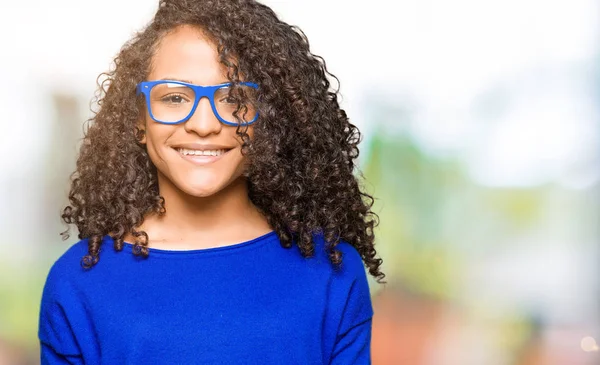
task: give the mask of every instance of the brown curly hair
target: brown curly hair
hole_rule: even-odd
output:
[[[324,60],[310,52],[308,40],[301,30],[280,20],[269,7],[252,0],[161,0],[153,20],[121,48],[111,71],[100,74],[95,101],[99,108],[90,120],[81,147],[69,194],[70,204],[63,211],[62,217],[65,223],[77,225],[80,239],[88,238],[88,254],[82,258],[82,265],[89,269],[98,262],[102,238],[107,235],[113,236],[115,249],[121,251],[124,245],[124,236],[129,233],[135,237],[134,254],[148,257],[148,234],[137,230],[148,213],[165,214],[164,200],[159,194],[156,170],[144,146],[139,143],[140,131],[136,128],[143,106],[143,98],[136,96],[136,85],[147,78],[153,55],[162,37],[180,25],[192,25],[202,30],[216,45],[221,63],[228,69],[227,78],[235,84],[240,82],[240,75],[260,85],[260,96],[256,102],[260,117],[251,140],[243,129],[238,128],[237,133],[243,140],[242,150],[250,162],[246,173],[250,200],[257,206],[277,233],[283,247],[290,248],[295,241],[305,257],[314,255],[313,235],[318,232],[324,236],[331,262],[336,265],[342,262],[341,252],[335,248],[340,239],[349,243],[357,249],[372,276],[382,283],[385,276],[380,270],[382,260],[376,257],[373,229],[378,223],[378,217],[371,209],[374,199],[362,189],[354,172],[361,134],[337,103],[338,90],[332,90],[328,76],[338,81],[327,69]],[[68,239],[68,228],[62,236]]]

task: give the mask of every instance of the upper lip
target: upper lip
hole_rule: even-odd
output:
[[[179,148],[193,150],[199,150],[203,151],[210,150],[228,150],[234,148],[232,147],[214,144],[191,143],[180,143],[182,144],[177,144],[170,146],[173,148]]]

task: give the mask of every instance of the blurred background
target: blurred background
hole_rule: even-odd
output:
[[[375,312],[372,349],[374,365],[600,365],[600,139],[600,3],[596,0],[372,0],[368,2],[264,0],[288,23],[300,26],[308,36],[313,52],[324,57],[330,70],[341,80],[342,106],[364,134],[360,159],[368,191],[377,197],[375,209],[382,220],[377,232],[377,248],[384,262],[388,285],[371,284]],[[58,234],[65,229],[58,216],[64,205],[84,122],[89,116],[98,74],[108,69],[122,44],[152,18],[157,0],[104,0],[100,2],[70,0],[11,2],[0,0],[0,67],[3,85],[0,89],[0,193],[3,198],[0,226],[0,365],[38,364],[37,320],[41,292],[49,267],[76,239],[76,232],[64,243]]]

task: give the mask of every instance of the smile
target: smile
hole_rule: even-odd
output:
[[[181,155],[188,156],[219,156],[227,152],[228,151],[224,149],[214,150],[196,150],[180,148],[176,148],[176,149]]]
[[[174,148],[183,159],[195,165],[200,166],[208,165],[214,163],[224,157],[232,149],[193,149],[183,148],[177,147],[179,148]]]

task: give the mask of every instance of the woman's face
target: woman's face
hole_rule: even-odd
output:
[[[170,184],[190,195],[198,197],[207,197],[219,192],[240,177],[245,167],[245,158],[241,152],[241,141],[236,132],[236,127],[222,124],[213,113],[209,100],[202,97],[192,117],[183,123],[172,125],[158,123],[152,119],[146,109],[144,122],[145,136],[143,141],[146,145],[148,153],[158,172],[159,185]],[[197,29],[190,26],[181,26],[166,35],[160,42],[153,59],[148,81],[165,79],[172,80],[181,80],[198,85],[206,86],[217,85],[227,81],[225,67],[219,63],[216,46]],[[252,137],[252,126],[246,132]]]

